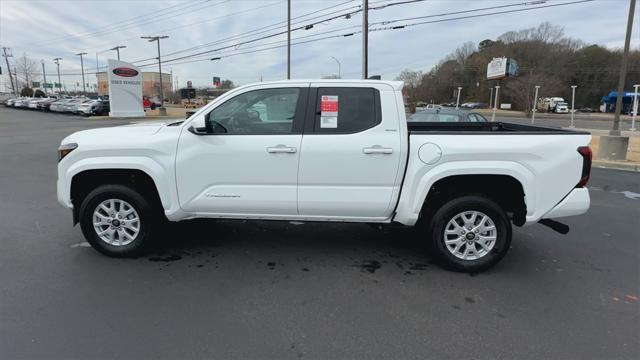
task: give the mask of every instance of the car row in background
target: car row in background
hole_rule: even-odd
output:
[[[98,115],[105,115],[109,113],[110,106],[108,100],[98,99],[92,99],[84,97],[73,97],[63,96],[59,98],[55,97],[34,98],[26,97],[13,98],[5,101],[5,106],[9,107],[31,109],[35,110],[48,111],[62,113],[69,113],[87,116]]]
[[[407,120],[409,122],[485,122],[489,121],[485,117],[478,113],[469,111],[467,110],[439,108],[441,109],[426,109],[415,113],[409,116]]]

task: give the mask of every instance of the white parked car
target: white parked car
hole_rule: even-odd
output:
[[[565,102],[558,102],[556,105],[554,112],[557,113],[569,113],[569,111],[568,104]]]
[[[63,139],[59,149],[57,196],[61,205],[72,210],[75,224],[79,222],[85,238],[96,250],[117,257],[137,255],[162,232],[161,223],[201,217],[216,218],[356,222],[412,226],[423,222],[424,239],[449,268],[478,272],[498,262],[509,250],[513,227],[542,223],[564,233],[569,228],[551,219],[586,213],[590,203],[587,183],[591,169],[590,133],[496,122],[406,123],[401,82],[370,80],[292,80],[249,85],[230,90],[186,119],[160,123],[147,123],[79,131]]]

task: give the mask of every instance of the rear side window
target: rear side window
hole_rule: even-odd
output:
[[[378,125],[381,121],[380,97],[378,90],[371,88],[355,88],[340,87],[336,88],[318,88],[316,99],[314,130],[315,133],[340,133],[344,134],[360,132]]]

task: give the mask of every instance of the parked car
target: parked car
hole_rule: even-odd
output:
[[[444,123],[405,121],[401,81],[326,80],[265,82],[239,87],[227,92],[188,119],[77,131],[63,139],[59,148],[57,191],[58,202],[72,211],[74,223],[79,223],[86,240],[99,252],[114,257],[134,256],[158,238],[164,221],[178,221],[197,217],[276,220],[357,222],[407,225],[424,224],[424,238],[445,265],[456,270],[476,272],[494,265],[509,251],[513,226],[540,223],[565,234],[569,227],[551,219],[586,213],[590,203],[587,185],[591,168],[590,133],[499,122],[466,122]]]
[[[72,100],[73,99],[64,98],[56,101],[55,101],[50,105],[49,110],[53,112],[63,112],[64,110],[64,105],[68,102]]]
[[[51,104],[57,101],[58,101],[58,99],[54,97],[50,97],[42,100],[38,102],[37,107],[38,110],[47,111],[51,110],[50,109]]]
[[[17,99],[14,103],[14,107],[17,108],[26,108],[28,107],[28,103],[33,99],[28,97],[22,97],[24,98]]]
[[[483,109],[488,107],[489,106],[485,103],[477,102],[468,102],[470,103],[465,103],[461,105],[462,108],[467,109]]]
[[[144,97],[143,100],[143,105],[144,109],[148,109],[155,110],[155,108],[159,108],[161,105],[160,103],[154,100],[150,100],[149,98]]]
[[[590,113],[595,111],[591,108],[587,107],[582,107],[576,110],[579,112],[588,113]]]
[[[487,122],[487,119],[481,114],[464,110],[444,109],[440,110],[426,110],[418,112],[410,116],[407,120],[409,122]]]
[[[569,108],[567,103],[565,102],[557,102],[556,105],[554,112],[557,113],[569,113]]]
[[[20,99],[19,97],[17,98],[11,98],[5,101],[5,106],[10,107],[14,107],[15,102]]]
[[[89,99],[83,98],[75,98],[63,104],[63,111],[61,112],[76,113],[77,111],[77,106]]]
[[[40,102],[46,99],[47,98],[34,98],[29,101],[27,105],[27,108],[36,110],[38,107],[39,102]]]
[[[108,114],[109,110],[109,101],[101,100],[88,100],[78,105],[77,109],[79,114],[86,116],[97,115]]]

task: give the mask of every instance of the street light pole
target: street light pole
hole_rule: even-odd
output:
[[[536,85],[535,88],[535,93],[533,101],[532,112],[532,124],[536,123],[535,122],[535,116],[537,109],[538,93],[541,86]]]
[[[57,66],[58,84],[60,86],[59,88],[59,92],[57,93],[61,93],[62,91],[62,84],[60,78],[59,61],[63,59],[61,58],[55,58],[54,61],[55,62]]]
[[[494,122],[497,108],[497,105],[499,97],[499,92],[500,86],[498,85],[495,86],[496,91],[495,92],[495,96],[493,110],[491,120],[491,122]]]
[[[160,86],[160,99],[161,105],[159,109],[159,115],[164,116],[166,115],[166,110],[164,107],[163,84],[162,80],[161,59],[160,43],[160,39],[165,39],[170,36],[143,36],[142,39],[146,39],[150,42],[157,41],[158,61],[159,70]]]
[[[632,124],[630,130],[631,131],[636,131],[635,126],[635,122],[638,111],[638,89],[640,86],[640,84],[635,84],[634,86],[633,84],[634,90],[634,100],[633,107]]]
[[[287,3],[287,79],[291,79],[291,0],[288,0]]]
[[[341,64],[339,60],[335,57],[331,56],[332,59],[335,60],[338,65],[338,78],[341,78]]]
[[[85,97],[86,95],[86,86],[84,73],[83,60],[83,55],[84,55],[88,54],[86,52],[82,52],[80,53],[74,54],[80,56],[81,64],[82,77],[83,85],[83,93]]]
[[[45,94],[48,95],[46,84],[46,79],[45,64],[44,59],[41,59],[41,61],[43,72],[43,86]]]
[[[119,50],[122,48],[126,48],[126,46],[118,45],[119,46],[114,46],[116,47],[109,49],[111,50],[115,50],[117,53],[117,60],[120,60],[120,54]]]
[[[362,78],[367,80],[368,76],[368,0],[363,0],[362,11],[362,55]]]
[[[462,87],[457,87],[458,91],[457,92],[456,109],[460,108],[459,107],[460,95]]]
[[[574,116],[575,110],[574,106],[575,102],[575,91],[577,87],[577,85],[573,85],[571,86],[572,90],[572,95],[571,114],[571,124],[569,128],[573,129],[575,128],[574,123]]]

